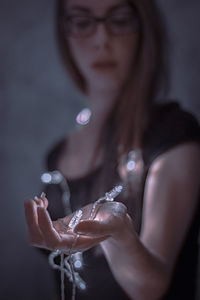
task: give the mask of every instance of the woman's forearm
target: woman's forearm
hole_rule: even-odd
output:
[[[130,297],[131,299],[138,300],[155,300],[160,299],[165,292],[169,283],[170,273],[166,265],[162,259],[149,251],[143,244],[135,232],[129,230],[126,232],[122,232],[120,235],[112,237],[101,243],[106,258],[113,274],[119,284]]]

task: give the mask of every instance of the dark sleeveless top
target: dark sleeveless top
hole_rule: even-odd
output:
[[[147,173],[149,168],[154,160],[160,155],[180,144],[193,141],[200,142],[200,128],[198,123],[194,117],[189,113],[181,109],[175,101],[167,104],[155,104],[152,114],[152,120],[148,129],[145,135],[144,144],[142,151],[144,166],[143,173],[140,181],[135,177],[136,183],[140,188],[136,189],[135,194],[130,196],[122,193],[116,200],[126,204],[129,214],[136,220],[135,229],[139,234],[141,217],[143,192]],[[167,293],[162,299],[169,300],[191,300],[195,299],[197,271],[198,245],[198,234],[200,222],[200,207],[198,207],[185,241],[178,257],[170,287]],[[77,300],[101,300],[108,300],[112,299],[119,300],[125,300],[129,298],[114,279],[102,252],[99,246],[83,253],[84,261],[84,267],[80,274],[87,284],[87,291],[77,291]],[[84,206],[89,203],[93,202],[98,199],[91,192],[91,186],[97,183],[101,173],[101,166],[83,178],[68,181],[71,193],[71,201],[72,211]],[[47,185],[46,190],[47,196],[49,200],[49,211],[52,218],[56,219],[64,216],[64,208],[61,199],[61,188],[57,185]],[[49,172],[55,170],[59,155],[62,153],[65,141],[61,141],[49,154],[47,160]],[[116,171],[110,179],[105,187],[105,191],[110,190],[120,179],[119,175]],[[66,281],[66,290],[67,298],[70,299],[71,293],[71,284]]]

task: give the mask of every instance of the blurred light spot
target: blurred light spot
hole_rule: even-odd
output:
[[[80,283],[80,287],[82,290],[86,290],[86,284],[82,282]]]
[[[51,173],[52,177],[52,183],[57,184],[61,182],[63,178],[62,174],[58,171],[54,171]]]
[[[52,178],[52,177],[49,173],[45,173],[43,174],[42,174],[41,178],[42,182],[47,184],[51,182]]]
[[[74,267],[77,269],[83,268],[82,267],[82,262],[80,260],[76,260],[74,263]]]
[[[124,188],[120,185],[118,186],[116,186],[116,190],[119,194],[122,190]]]
[[[59,184],[63,179],[63,178],[62,174],[58,171],[52,171],[54,172],[49,172],[43,173],[41,177],[41,181],[46,184]]]
[[[80,125],[85,125],[89,123],[91,115],[91,110],[87,108],[84,109],[78,114],[76,118],[76,122]]]
[[[129,171],[133,171],[135,167],[136,164],[135,161],[131,160],[129,162],[128,160],[127,167],[128,172]]]

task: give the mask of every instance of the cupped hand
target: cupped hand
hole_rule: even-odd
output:
[[[25,214],[29,232],[30,239],[30,243],[35,246],[51,250],[59,249],[67,254],[77,252],[84,251],[94,246],[112,236],[116,236],[122,232],[124,227],[130,226],[130,222],[126,208],[122,203],[116,202],[107,202],[96,206],[95,213],[91,216],[93,204],[89,204],[81,209],[83,214],[79,223],[73,230],[68,226],[74,214],[69,215],[64,218],[52,221],[47,210],[48,205],[48,201],[46,197],[42,197],[35,200],[30,200],[25,202]]]
[[[132,221],[130,217],[127,213],[127,209],[125,205],[119,202],[113,201],[115,202],[109,202],[109,201],[102,204],[98,205],[93,219],[85,219],[83,218],[75,228],[74,231],[79,234],[96,237],[105,237],[103,236],[112,237],[118,238],[124,231],[128,230],[132,230],[133,226]],[[87,208],[90,210],[92,206],[88,204]]]

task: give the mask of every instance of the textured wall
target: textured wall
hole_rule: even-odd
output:
[[[0,239],[1,247],[1,274],[5,277],[0,289],[0,299],[5,300],[17,299],[24,300],[51,300],[54,283],[45,257],[41,256],[39,252],[29,247],[26,240],[26,230],[23,209],[23,200],[33,196],[40,188],[40,174],[44,169],[44,156],[48,148],[57,140],[73,127],[75,115],[84,104],[81,96],[74,90],[63,69],[57,54],[56,45],[54,37],[54,8],[55,2],[51,0],[20,0],[16,1],[6,0],[0,0],[0,44],[0,137],[0,165],[1,233]],[[198,100],[200,88],[199,81],[200,51],[198,35],[200,2],[194,0],[188,1],[158,0],[166,18],[170,38],[172,81],[171,95],[179,99],[183,105],[200,117],[200,105]]]

